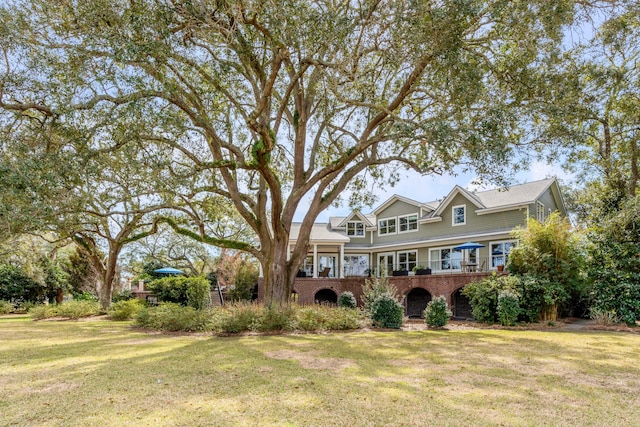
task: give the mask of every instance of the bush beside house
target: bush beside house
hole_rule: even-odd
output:
[[[195,309],[202,309],[210,305],[210,282],[204,277],[196,277],[172,276],[154,280],[147,285],[147,289],[152,292],[161,302],[169,302],[191,307]]]

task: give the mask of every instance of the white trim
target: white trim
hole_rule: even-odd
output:
[[[318,245],[314,243],[313,248],[313,278],[318,278]]]
[[[529,204],[513,204],[515,205],[510,205],[491,208],[481,209],[474,211],[478,215],[484,215],[502,212],[514,210],[520,210],[528,208]]]
[[[492,238],[503,239],[508,239],[511,234],[511,229],[507,230],[488,233],[450,236],[429,240],[420,240],[408,242],[390,243],[381,244],[374,246],[368,246],[364,247],[360,246],[348,246],[344,249],[356,251],[369,251],[373,253],[377,253],[381,250],[395,250],[393,251],[408,249],[430,247],[429,245],[436,244],[447,244],[456,245],[467,241],[480,240],[484,241],[489,240]]]
[[[427,218],[419,219],[419,223],[423,223],[421,224],[428,223],[442,222],[442,217],[438,216],[437,217],[433,217]]]
[[[452,227],[466,225],[466,221],[467,213],[466,204],[462,204],[464,205],[456,205],[451,207],[452,219]],[[464,217],[463,222],[459,223],[455,223],[456,219],[455,209],[457,209],[458,208],[463,208],[464,210],[463,215]]]
[[[337,226],[339,228],[345,227],[347,222],[351,222],[355,216],[356,217],[366,226],[370,227],[374,227],[374,226],[368,218],[358,210],[354,210],[350,215],[345,217]]]
[[[493,252],[492,245],[497,244],[511,243],[512,247],[517,245],[517,240],[515,239],[504,239],[506,240],[502,240],[490,241],[489,244],[488,248],[489,252],[489,264],[488,268],[490,271],[494,271],[498,268],[493,266],[493,258],[494,256],[492,252]],[[502,265],[506,265],[506,259],[505,257],[504,264]],[[500,255],[495,255],[498,256]]]
[[[397,234],[401,234],[415,232],[419,231],[419,223],[418,221],[420,217],[419,214],[415,213],[409,213],[411,214],[399,215],[397,218]],[[400,231],[400,220],[401,218],[405,218],[412,217],[412,216],[416,216],[415,223],[416,227],[417,228],[404,231]]]
[[[536,211],[536,218],[539,222],[544,223],[546,216],[545,217],[546,211],[546,207],[543,203],[538,200],[537,199],[535,203]]]
[[[384,256],[385,257],[391,256],[392,260],[392,272],[396,264],[395,252],[383,252],[379,253],[376,253],[376,266],[377,270],[376,275],[380,277],[380,257]],[[386,263],[384,267],[387,267]]]
[[[344,267],[346,267],[347,266],[345,262],[345,257],[365,257],[367,260],[367,270],[371,271],[371,254],[367,253],[349,253],[345,252],[342,257],[343,266],[342,270],[342,274],[344,274]],[[355,277],[366,277],[366,273],[365,275],[359,276],[352,276]]]
[[[455,245],[453,244],[447,246],[429,247],[427,252],[428,256],[428,267],[432,269],[434,272],[441,271],[449,271],[447,272],[456,271],[462,271],[459,269],[455,269],[451,268],[447,269],[442,269],[441,267],[442,257],[441,252],[438,260],[439,264],[438,264],[437,268],[433,268],[432,264],[435,260],[431,260],[431,255],[432,251],[440,251],[440,252],[444,249],[450,250],[450,253],[460,253],[461,257],[460,262],[464,259],[464,250],[459,250],[454,249]],[[458,261],[450,259],[449,262]]]
[[[397,265],[395,266],[399,269],[401,268],[400,261],[400,254],[407,254],[414,253],[415,255],[415,265],[418,265],[418,252],[417,248],[412,250],[408,250],[398,251],[396,253],[396,259]],[[407,270],[405,271],[412,271],[413,267],[409,268],[407,266]],[[407,265],[409,263],[409,261],[407,261]]]
[[[389,217],[385,218],[382,218],[377,220],[378,228],[378,237],[382,237],[391,235],[395,235],[397,234],[398,226],[398,221],[397,217]],[[389,232],[382,234],[381,233],[380,221],[388,221],[390,220],[394,220],[395,224],[394,226],[395,230],[393,232]],[[389,227],[388,222],[387,224],[387,230]]]
[[[397,201],[401,201],[408,204],[413,205],[420,208],[420,207],[425,206],[423,203],[398,195],[394,195],[388,199],[383,203],[373,210],[372,214],[377,215],[389,206]]]
[[[348,237],[351,238],[365,238],[366,236],[366,229],[364,222],[357,220],[359,221],[347,221],[345,225],[345,231]],[[353,235],[349,234],[349,224],[360,224],[361,226],[362,235],[354,234]],[[353,231],[357,233],[358,229],[354,225],[354,229]]]
[[[461,194],[469,201],[474,204],[477,208],[481,209],[485,207],[478,199],[478,198],[468,191],[457,185],[456,185],[453,190],[449,193],[434,212],[434,216],[442,214],[447,206],[451,203],[457,194]]]

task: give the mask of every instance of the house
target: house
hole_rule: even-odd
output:
[[[501,271],[513,246],[517,244],[511,233],[515,227],[525,227],[528,216],[542,221],[555,210],[566,216],[566,208],[556,179],[546,179],[501,189],[475,192],[456,186],[441,200],[421,202],[396,194],[367,215],[355,210],[345,217],[331,217],[329,223],[315,224],[311,232],[309,250],[294,287],[300,302],[333,301],[342,291],[349,290],[358,296],[365,277],[372,275],[397,276],[392,279],[407,302],[410,291],[422,294],[420,308],[424,299],[428,301],[434,293],[446,295],[451,306],[456,306],[455,293],[466,284],[493,271]],[[295,244],[300,226],[294,225],[290,237],[290,245]],[[464,242],[474,242],[476,247],[464,248]]]

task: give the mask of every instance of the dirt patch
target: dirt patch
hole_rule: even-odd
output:
[[[301,367],[306,369],[323,370],[342,370],[354,366],[353,361],[347,359],[333,358],[328,358],[320,357],[317,352],[300,352],[292,350],[279,350],[281,351],[266,352],[265,355],[271,358],[281,360],[294,360],[300,363]]]
[[[29,390],[29,393],[39,394],[60,393],[68,391],[77,388],[78,385],[76,383],[64,382],[54,384],[46,385],[42,387],[34,387]]]

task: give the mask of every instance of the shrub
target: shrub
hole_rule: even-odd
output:
[[[131,300],[135,298],[132,291],[127,289],[123,289],[114,294],[112,298],[112,302],[117,303],[117,302]]]
[[[363,326],[365,322],[363,318],[362,310],[344,307],[339,307],[337,308],[330,308],[331,312],[331,316],[328,316],[324,324],[323,329],[330,330],[353,330]]]
[[[352,308],[356,308],[357,304],[356,298],[355,297],[352,292],[346,291],[341,294],[338,299],[338,307]]]
[[[424,316],[426,324],[431,327],[442,327],[446,325],[449,319],[452,315],[451,309],[449,310],[444,296],[437,296],[430,301],[424,311]]]
[[[640,315],[640,273],[634,274],[622,271],[612,271],[604,268],[597,272],[591,272],[597,278],[594,283],[592,291],[592,301],[591,312],[606,313],[615,313],[620,320],[630,325],[635,325],[637,319]]]
[[[596,324],[603,326],[608,326],[620,323],[623,320],[614,312],[596,308],[592,308],[590,311],[590,315],[591,319],[595,320]]]
[[[403,323],[404,308],[394,297],[394,296],[388,293],[382,293],[376,298],[371,305],[371,316],[374,327],[400,329]]]
[[[318,309],[325,306],[310,306],[308,307],[304,307],[299,309],[297,313],[296,320],[296,329],[307,331],[314,331],[323,329],[323,326],[326,322],[326,318],[325,313]]]
[[[372,313],[372,307],[373,303],[380,295],[387,294],[397,301],[398,297],[397,289],[394,285],[389,283],[388,278],[383,276],[384,277],[376,277],[369,279],[365,279],[365,283],[362,287],[363,293],[362,300],[365,311]]]
[[[187,283],[186,287],[187,305],[197,310],[201,310],[209,306],[211,302],[210,299],[210,294],[211,290],[210,283],[205,277],[201,276],[202,277],[186,278]]]
[[[480,322],[493,323],[497,321],[497,312],[498,296],[500,292],[507,289],[515,291],[519,282],[517,278],[513,276],[499,276],[494,274],[481,281],[473,282],[464,287],[462,293],[469,298],[474,319]]]
[[[543,292],[545,301],[540,314],[543,320],[549,317],[554,321],[559,309],[563,308],[565,313],[572,313],[579,303],[586,289],[583,271],[585,264],[584,250],[585,244],[580,233],[574,232],[569,219],[562,216],[557,211],[550,214],[543,224],[532,218],[527,219],[527,227],[514,230],[514,235],[518,240],[519,244],[510,251],[507,268],[511,272],[519,276],[529,275],[537,278],[537,284]],[[520,297],[525,296],[521,293]]]
[[[89,301],[83,300],[79,301],[73,300],[64,302],[55,306],[57,316],[72,319],[76,319],[100,314],[102,311],[100,304],[96,301]]]
[[[144,307],[140,309],[136,317],[135,325],[142,327],[167,331],[176,331],[199,332],[206,331],[211,329],[211,317],[209,312],[204,310],[197,310],[192,307],[186,307],[176,303],[162,303],[156,307]]]
[[[0,300],[0,315],[12,313],[14,311],[14,307],[13,303],[10,302],[5,300]]]
[[[147,287],[161,302],[170,302],[192,307],[196,309],[202,309],[208,306],[210,302],[210,283],[204,276],[189,278],[181,276],[173,276],[155,280],[149,283]]]
[[[331,307],[323,305],[313,305],[315,306],[301,307],[296,309],[296,316],[295,329],[307,331],[334,330],[350,330],[359,328],[365,323],[363,313],[361,310],[344,307]]]
[[[258,268],[254,264],[244,260],[242,260],[234,277],[233,278],[233,284],[227,288],[227,299],[234,301],[251,301],[253,297],[255,287],[257,286],[259,273]]]
[[[67,301],[60,304],[38,305],[29,310],[29,315],[36,320],[41,319],[55,317],[60,317],[72,319],[78,319],[83,317],[87,317],[103,313],[100,304],[96,301],[79,301],[73,300],[71,301]]]
[[[134,318],[137,314],[145,305],[143,301],[138,299],[130,299],[126,300],[121,300],[114,303],[109,307],[108,314],[110,319],[118,321],[125,320],[129,320]]]
[[[43,319],[57,316],[57,310],[55,305],[49,305],[42,304],[32,307],[27,313],[35,320],[39,320]]]
[[[266,308],[255,304],[241,303],[232,304],[208,310],[196,310],[173,303],[163,303],[157,307],[143,307],[138,313],[135,320],[135,324],[142,327],[170,331],[212,331],[220,333],[238,333],[252,331],[266,332],[273,331],[290,331],[297,330],[308,331],[356,329],[363,326],[367,321],[362,310],[321,306],[299,307],[295,305],[289,308]]]
[[[98,301],[97,297],[91,293],[86,291],[81,291],[83,292],[75,293],[73,296],[73,300],[80,301]]]
[[[295,313],[293,309],[289,308],[267,308],[265,307],[260,310],[259,316],[251,326],[251,329],[255,331],[265,332],[272,331],[290,331],[294,329],[294,325]]]
[[[514,326],[520,313],[519,299],[517,294],[509,290],[502,290],[498,297],[497,312],[497,316],[500,323],[505,326]]]
[[[249,331],[256,327],[257,320],[260,315],[260,306],[248,303],[234,303],[214,310],[213,323],[213,330],[218,332],[227,333],[237,333]]]
[[[28,313],[31,309],[32,308],[36,306],[36,303],[28,301],[22,301],[17,304],[15,309],[14,310],[15,313]]]

